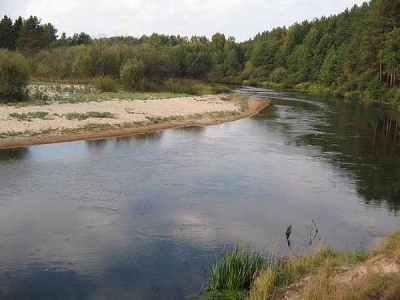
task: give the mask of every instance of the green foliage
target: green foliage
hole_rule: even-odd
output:
[[[61,79],[74,77],[75,75],[73,68],[75,62],[82,51],[82,48],[76,47],[61,47],[52,49],[40,51],[34,55],[31,61],[32,69],[32,76],[46,78],[57,78]]]
[[[188,82],[189,81],[179,80],[173,80],[172,79],[165,81],[163,85],[165,91],[173,93],[182,94],[194,95],[199,94],[199,90],[193,85]]]
[[[211,282],[208,287],[208,292],[230,292],[249,291],[252,282],[254,278],[258,274],[262,267],[263,263],[263,259],[261,255],[252,251],[249,246],[241,246],[238,242],[230,253],[225,248],[223,251],[217,258],[216,262],[213,266],[211,272]]]
[[[100,77],[96,77],[91,80],[91,83],[94,87],[102,92],[117,92],[119,88],[118,82],[114,79],[107,76],[98,76]]]
[[[193,36],[191,38],[158,34],[137,38],[128,36],[94,39],[82,32],[69,37],[64,33],[56,40],[57,31],[52,24],[42,24],[38,18],[33,16],[25,20],[20,17],[13,23],[6,15],[0,23],[0,47],[18,50],[32,58],[32,74],[39,77],[70,78],[89,78],[105,76],[120,80],[125,89],[156,91],[164,89],[183,91],[179,79],[205,79],[218,82],[238,82],[245,80],[245,84],[292,87],[303,83],[313,90],[327,92],[334,90],[336,95],[342,97],[359,98],[392,103],[396,98],[396,89],[400,87],[400,23],[399,18],[400,6],[394,1],[373,0],[360,6],[356,5],[340,14],[295,24],[289,27],[280,27],[257,34],[253,39],[242,43],[236,43],[233,37],[226,38],[223,33],[215,33],[210,40],[205,37]],[[198,93],[187,86],[185,93]],[[350,89],[348,83],[358,83]]]
[[[2,20],[0,22],[0,48],[4,48],[10,50],[15,50],[16,45],[16,39],[17,37],[11,18],[4,16]]]
[[[22,55],[6,50],[0,49],[0,102],[17,101],[22,101],[26,98],[26,94],[24,93],[24,89],[28,82],[29,78],[29,71],[28,64],[26,60]]]
[[[105,43],[106,42],[98,41],[88,46],[82,46],[81,50],[74,64],[73,70],[80,76],[86,77],[109,76],[115,78],[119,78],[119,71],[122,65],[123,57],[121,54],[120,48],[116,46],[110,46]]]
[[[387,83],[388,86],[391,87],[395,86],[396,76],[400,76],[400,29],[395,27],[392,31],[387,34],[384,42],[383,57],[383,61],[386,65]]]
[[[31,121],[31,119],[47,119],[49,113],[47,112],[41,111],[36,111],[38,112],[19,113],[13,113],[9,114],[9,117],[19,119],[17,120],[24,121]]]
[[[285,68],[279,67],[280,68],[276,68],[275,70],[271,72],[269,76],[269,80],[276,83],[281,83],[285,81],[287,79],[288,75],[287,71]]]
[[[41,49],[48,48],[52,42],[56,40],[56,30],[53,25],[49,24],[41,25],[41,21],[35,16],[31,16],[27,19],[23,20],[23,24],[19,31],[17,40],[16,41],[17,50],[26,55],[31,56],[37,52]]]
[[[142,82],[145,75],[145,67],[142,61],[135,59],[131,59],[133,60],[128,60],[122,67],[120,71],[120,80],[121,82],[126,88],[131,89],[140,88],[140,86]]]
[[[327,54],[325,58],[324,62],[321,67],[319,74],[319,81],[323,84],[327,85],[331,85],[334,83],[335,79],[335,69],[337,62],[337,57],[336,52],[334,48],[331,48]]]
[[[269,88],[280,89],[284,88],[287,86],[283,83],[278,83],[271,81],[264,81],[261,83],[261,87],[265,88]]]
[[[82,113],[78,113],[76,112],[68,113],[64,116],[69,120],[77,119],[79,121],[85,120],[89,118],[115,118],[115,117],[112,113],[108,112],[102,112],[92,111],[88,111],[90,112]]]
[[[315,20],[311,22],[296,23],[288,28],[278,28],[256,35],[254,39],[241,44],[246,59],[242,79],[251,79],[254,83],[265,82],[268,75],[271,82],[283,82],[270,73],[278,68],[283,68],[287,70],[287,76],[283,81],[288,86],[293,86],[300,83],[320,84],[335,89],[335,95],[356,98],[365,97],[379,101],[386,101],[388,88],[399,87],[400,82],[399,69],[400,62],[399,55],[400,43],[399,17],[400,5],[388,1],[373,0],[360,6],[356,5],[340,14]],[[347,82],[358,82],[355,89],[350,90],[345,86]]]

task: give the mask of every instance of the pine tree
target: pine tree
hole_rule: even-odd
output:
[[[4,48],[10,50],[15,50],[16,38],[16,33],[15,33],[13,24],[11,18],[10,18],[5,15],[1,21],[0,22],[0,48]]]

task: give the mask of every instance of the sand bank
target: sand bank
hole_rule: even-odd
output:
[[[202,126],[237,120],[253,115],[269,104],[269,100],[254,97],[244,98],[242,96],[209,95],[201,96],[152,100],[112,100],[100,102],[68,103],[54,103],[42,106],[30,106],[22,107],[0,106],[0,148],[17,147],[31,145],[52,143],[142,134],[177,127],[198,125]],[[105,117],[95,118],[90,117],[85,119],[71,118],[73,114],[80,117],[89,112],[95,112],[100,115],[105,113]]]

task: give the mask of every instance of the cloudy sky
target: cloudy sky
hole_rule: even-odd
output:
[[[150,34],[154,32],[187,36],[196,35],[204,35],[210,38],[214,32],[221,32],[228,36],[234,36],[238,42],[254,37],[258,32],[266,31],[278,26],[290,25],[296,21],[311,20],[315,17],[327,16],[339,13],[348,7],[365,2],[358,0],[259,0],[156,0],[24,0],[0,0],[0,15],[7,15],[13,19],[21,15],[25,18],[35,14],[44,23],[51,22],[60,32],[64,31],[69,35],[78,32],[85,32],[94,37],[125,35],[140,36],[144,34]]]

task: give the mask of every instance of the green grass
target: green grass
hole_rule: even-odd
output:
[[[243,246],[238,243],[237,242],[232,251],[228,252],[225,248],[217,258],[217,259],[211,270],[211,281],[206,290],[209,295],[213,295],[215,296],[219,294],[229,297],[235,295],[236,298],[239,295],[245,295],[249,289],[254,278],[262,268],[263,263],[263,259],[261,255],[252,251],[249,246]]]
[[[49,114],[48,112],[40,111],[36,111],[38,112],[19,113],[11,113],[10,112],[9,117],[14,118],[20,121],[30,121],[33,119],[48,119]]]
[[[112,113],[108,112],[102,112],[92,111],[88,111],[90,112],[82,113],[73,112],[65,114],[65,116],[68,120],[72,120],[76,119],[80,121],[83,120],[85,120],[89,118],[115,118],[115,117]]]
[[[285,83],[278,83],[270,81],[264,81],[261,83],[261,87],[265,88],[282,89],[287,87]]]
[[[94,102],[100,102],[112,100],[155,100],[160,99],[175,98],[186,97],[189,95],[187,94],[159,93],[148,93],[126,92],[118,92],[114,93],[108,92],[102,93],[80,94],[71,95],[68,97],[56,97],[55,100],[59,103],[71,103]]]
[[[307,83],[301,83],[294,86],[294,89],[301,90],[305,90],[311,93],[317,94],[321,94],[326,95],[332,94],[332,88],[326,86],[321,84],[311,83],[305,82]]]

